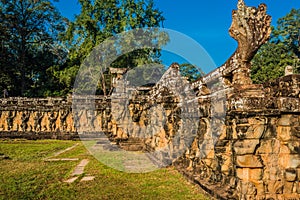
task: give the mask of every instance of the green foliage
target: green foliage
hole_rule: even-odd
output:
[[[252,68],[251,77],[254,83],[262,83],[267,81],[272,80],[284,75],[284,70],[287,65],[294,66],[295,72],[299,73],[300,55],[300,9],[292,9],[291,12],[284,17],[279,19],[277,23],[278,24],[276,28],[274,26],[271,36],[270,41],[261,47],[257,54],[255,56],[252,61]]]
[[[288,46],[290,51],[294,53],[299,59],[300,57],[300,9],[292,9],[289,14],[288,14],[284,17],[279,19],[277,28],[274,31],[274,36],[277,37],[272,39],[276,41],[274,42],[281,42],[287,46]]]
[[[61,83],[65,84],[67,88],[71,89],[73,85],[73,82],[68,80],[75,80],[75,72],[93,49],[95,47],[107,39],[120,33],[137,28],[158,27],[160,26],[164,19],[161,12],[156,8],[155,8],[153,0],[144,1],[142,0],[109,0],[105,1],[101,0],[79,0],[81,7],[81,11],[79,15],[77,15],[74,22],[70,22],[67,30],[64,36],[64,40],[66,41],[70,51],[68,60],[66,64],[60,67],[60,73],[56,73],[56,77],[58,77]],[[116,47],[111,54],[119,54],[120,56],[109,66],[101,66],[104,67],[127,68],[133,68],[137,66],[157,61],[159,62],[159,58],[160,54],[158,49],[140,49],[130,52],[126,52],[126,47],[134,40],[129,40],[125,41],[120,41],[120,44],[115,44]],[[110,90],[103,84],[99,84],[100,89],[106,94],[106,90]],[[96,73],[98,77],[102,77],[102,74],[97,73]],[[72,77],[69,79],[65,79],[65,76]],[[103,77],[99,82],[104,82]],[[164,42],[158,41],[162,43],[166,43],[166,41]]]
[[[182,63],[184,64],[180,64],[180,68],[179,69],[182,76],[187,77],[187,79],[191,82],[193,82],[205,75],[205,74],[200,68],[193,65],[189,63]]]
[[[128,82],[129,80],[129,85],[135,87],[143,86],[152,85],[156,84],[161,78],[165,71],[166,71],[163,65],[157,64],[146,64],[148,65],[144,65],[136,67],[135,68],[128,71],[126,78]]]
[[[58,84],[47,74],[47,69],[54,65],[60,63],[64,58],[65,54],[58,39],[60,33],[64,31],[65,25],[64,20],[50,1],[44,0],[37,1],[31,0],[0,0],[0,41],[1,49],[0,68],[1,72],[0,83],[0,89],[8,88],[10,95],[23,96],[43,96],[47,93],[51,93],[52,87]]]
[[[146,1],[140,0],[79,0],[81,7],[81,13],[76,17],[74,22],[70,22],[63,18],[49,0],[42,0],[38,1],[34,0],[0,0],[0,71],[1,75],[0,80],[0,92],[7,88],[10,96],[63,96],[72,91],[74,82],[79,69],[83,61],[90,53],[92,49],[108,38],[122,32],[136,28],[153,27],[159,27],[164,19],[161,12],[154,5],[153,0]],[[118,49],[114,49],[112,54],[117,52],[120,56],[109,67],[120,67],[131,68],[153,62],[159,62],[159,58],[160,54],[158,49],[139,49],[132,52],[126,52],[126,47],[131,41],[127,40],[124,44],[119,44]],[[106,83],[109,77],[104,80],[104,75],[98,73],[94,69],[93,74],[101,77],[102,79],[98,85],[98,91],[105,93],[110,90],[110,84]],[[165,37],[162,41],[152,41],[155,43],[165,43],[167,39]]]
[[[256,83],[261,83],[265,82],[269,80],[273,80],[284,75],[284,71],[285,67],[289,65],[293,66],[295,61],[293,54],[289,51],[288,47],[282,43],[274,44],[276,43],[269,43],[261,47],[258,54],[255,56],[252,62],[253,66],[252,67],[252,80]]]

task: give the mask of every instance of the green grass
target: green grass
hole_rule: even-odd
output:
[[[67,141],[45,140],[34,141],[20,140],[0,140],[0,153],[7,155],[11,159],[4,159],[0,160],[0,199],[99,199],[168,199],[209,199],[202,194],[199,189],[185,180],[177,171],[172,168],[162,169],[148,173],[139,173],[135,174],[120,172],[104,165],[88,153],[88,152],[81,143],[73,149],[54,158],[79,158],[79,161],[65,161],[47,162],[43,160],[57,152],[72,146],[79,141]],[[70,174],[77,164],[84,158],[91,160],[85,169],[85,173],[81,176],[88,175],[96,176],[93,181],[81,182],[77,179],[73,184],[65,183],[62,181],[68,179]]]

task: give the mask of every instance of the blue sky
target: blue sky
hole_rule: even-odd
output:
[[[198,0],[155,0],[157,6],[163,13],[163,15],[166,19],[164,23],[164,28],[175,30],[190,37],[200,44],[210,56],[216,65],[219,66],[225,62],[235,50],[237,45],[236,41],[229,36],[228,32],[231,22],[231,13],[233,9],[236,9],[237,0],[212,0],[208,1]],[[293,8],[300,9],[300,0],[245,0],[245,3],[250,6],[257,6],[261,3],[267,4],[268,8],[267,13],[272,16],[272,24],[275,25],[278,18],[285,16]],[[60,0],[60,2],[55,4],[62,14],[62,15],[71,19],[80,12],[80,7],[76,0]],[[165,65],[169,65],[172,61],[184,62],[174,55],[165,54],[162,59],[163,59]],[[210,71],[216,66],[202,66],[202,69],[206,72]]]

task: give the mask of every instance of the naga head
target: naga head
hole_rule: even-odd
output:
[[[270,28],[271,21],[271,17],[266,14],[267,6],[264,4],[259,4],[258,8],[246,6],[243,0],[238,0],[238,6],[237,4],[238,9],[232,11],[232,23],[229,32],[230,36],[237,40],[238,44],[238,48],[236,53],[239,55],[238,59],[243,62],[250,62],[254,56],[261,45],[268,41],[271,33],[271,26]]]

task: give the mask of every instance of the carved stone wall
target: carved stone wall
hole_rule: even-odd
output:
[[[200,81],[189,85],[180,75],[177,64],[173,64],[158,83],[152,88],[147,91],[141,91],[137,90],[127,93],[123,80],[119,80],[123,87],[112,99],[116,105],[112,107],[112,121],[111,140],[116,139],[121,143],[138,137],[144,146],[143,150],[150,152],[159,151],[158,155],[153,154],[166,162],[173,162],[174,166],[189,178],[200,185],[207,191],[221,199],[300,199],[300,110],[299,93],[300,75],[289,75],[263,85],[241,85],[233,87],[209,87]],[[190,120],[185,120],[190,116],[197,118],[197,122]],[[190,131],[194,127],[196,131],[185,135],[184,131]],[[196,110],[192,102],[197,102]],[[186,107],[182,102],[189,102]],[[176,135],[184,136],[176,139]],[[161,148],[167,148],[162,153]],[[186,140],[190,142],[185,146]],[[188,117],[186,113],[191,113]]]
[[[160,82],[149,91],[134,91],[129,98],[126,105],[120,99],[116,102],[109,102],[116,100],[117,95],[110,99],[99,97],[94,97],[95,107],[93,113],[87,109],[81,108],[81,112],[76,117],[72,112],[72,100],[59,98],[37,99],[15,98],[1,99],[0,137],[55,138],[72,138],[77,137],[77,133],[86,134],[86,126],[93,127],[91,134],[103,131],[110,135],[110,139],[125,142],[133,138],[139,138],[145,148],[134,150],[154,151],[167,145],[169,150],[162,153],[172,153],[165,158],[174,158],[173,163],[179,170],[192,180],[198,183],[206,190],[219,198],[230,199],[298,199],[300,192],[300,111],[299,93],[300,75],[289,75],[263,85],[255,85],[221,89],[226,96],[220,95],[220,90],[208,93],[199,92],[199,84],[184,88],[186,79],[177,80],[181,77],[178,70],[178,65],[174,64],[166,73]],[[184,121],[183,108],[194,108],[193,104],[183,107],[183,99],[190,102],[197,102],[197,125]],[[182,152],[179,143],[184,142],[186,138],[179,138],[179,141],[174,141],[175,135],[184,131],[184,122],[189,127],[196,126],[196,133],[190,134],[192,141]],[[195,91],[191,99],[185,99],[180,91]],[[76,106],[85,105],[86,98],[77,99]],[[115,114],[127,110],[127,114],[120,116]],[[73,121],[78,119],[79,123],[76,128]],[[185,113],[195,113],[192,109]],[[117,107],[116,103],[123,107]]]
[[[67,139],[76,138],[81,134],[93,136],[100,132],[105,132],[111,141],[117,142],[121,147],[127,150],[138,150],[153,152],[152,156],[165,163],[171,163],[181,172],[211,194],[220,199],[300,199],[300,75],[288,75],[262,85],[251,84],[249,73],[251,68],[250,61],[257,50],[268,39],[270,32],[270,18],[266,13],[266,7],[263,3],[257,8],[245,6],[243,0],[238,1],[238,10],[233,12],[233,23],[230,29],[230,33],[239,43],[238,49],[223,65],[194,83],[190,83],[180,76],[178,64],[174,62],[156,85],[152,87],[130,88],[120,73],[114,81],[116,89],[109,98],[84,96],[71,99],[54,98],[40,99],[14,98],[0,99],[0,137],[51,138]]]
[[[72,111],[72,99],[56,98],[35,99],[27,98],[11,98],[0,99],[0,137],[20,138],[19,137],[31,139],[42,139],[46,138],[59,139],[73,139],[78,138],[78,132],[84,133],[85,132],[97,132],[104,130],[108,123],[106,119],[109,118],[105,115],[107,113],[109,101],[104,99],[103,97],[95,98],[95,109],[92,111],[89,109],[82,108],[80,112],[75,114]],[[86,129],[86,126],[94,127],[94,129]],[[76,100],[79,101],[85,101],[85,98]],[[75,105],[82,103],[78,101]],[[75,119],[77,123],[73,123]]]
[[[299,98],[299,75],[290,75],[277,79],[276,81],[268,83],[263,87],[259,85],[246,88],[236,88],[227,93],[226,106],[227,104],[226,116],[224,122],[215,125],[205,119],[201,119],[201,125],[197,136],[194,141],[195,145],[191,146],[185,155],[178,159],[175,163],[179,170],[181,171],[191,179],[203,186],[206,190],[214,194],[220,198],[229,199],[300,199],[300,194],[299,186],[300,154],[299,119],[300,115]],[[211,132],[213,134],[213,126],[221,127],[219,136],[215,145],[211,148],[203,148],[204,136]],[[206,156],[201,156],[196,156],[199,151]]]

